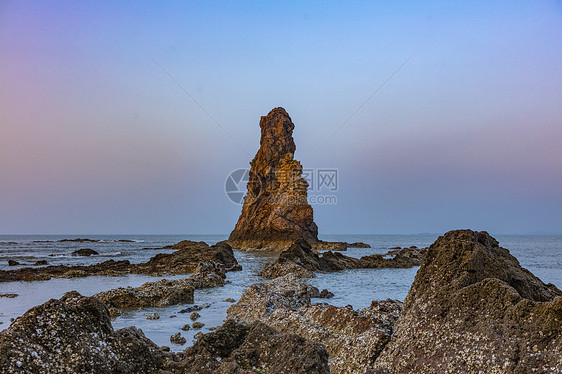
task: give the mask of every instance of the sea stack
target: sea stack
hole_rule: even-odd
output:
[[[294,129],[294,125],[290,117],[282,107],[274,108],[267,116],[262,116],[260,122],[261,133],[260,148],[250,164],[249,180],[241,214],[237,223],[229,238],[229,244],[236,248],[244,250],[286,250],[296,239],[303,239],[310,243],[318,242],[318,229],[313,219],[313,210],[307,201],[308,182],[302,178],[302,167],[299,161],[294,160],[295,144],[292,134]]]

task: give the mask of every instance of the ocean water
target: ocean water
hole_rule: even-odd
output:
[[[12,259],[28,266],[39,260],[47,260],[50,265],[86,265],[109,260],[128,260],[134,263],[144,262],[158,253],[169,253],[174,251],[159,249],[165,245],[173,244],[185,239],[202,240],[210,244],[226,239],[226,235],[92,235],[86,237],[100,241],[92,243],[62,242],[58,240],[74,238],[78,236],[23,236],[5,235],[0,237],[0,270],[15,269],[23,266],[7,266],[8,259]],[[192,323],[188,313],[179,313],[186,305],[130,311],[114,319],[112,323],[115,329],[133,325],[143,330],[146,336],[158,344],[170,346],[174,351],[182,350],[193,343],[193,337],[198,331],[207,332],[212,328],[221,325],[231,304],[224,299],[230,298],[239,299],[245,288],[254,283],[265,281],[257,274],[266,263],[274,260],[278,254],[263,252],[243,252],[235,250],[235,256],[243,268],[242,272],[227,272],[227,280],[231,282],[223,287],[195,291],[195,304],[209,304],[210,306],[198,312],[205,326],[200,330],[180,331],[181,326]],[[374,300],[393,299],[404,300],[419,268],[415,267],[408,269],[367,269],[349,270],[327,274],[319,274],[309,282],[320,289],[325,288],[334,293],[334,297],[326,301],[338,306],[351,305],[355,308],[365,308]],[[72,279],[53,279],[46,281],[0,283],[0,293],[18,293],[18,297],[12,299],[0,297],[0,330],[8,328],[11,318],[17,318],[30,308],[53,298],[58,298],[68,291],[75,290],[86,296],[114,288],[130,286],[137,287],[146,282],[163,278],[144,275],[128,275],[117,277],[96,276]],[[495,238],[516,257],[522,265],[544,281],[562,288],[562,236],[547,236],[499,235]],[[372,248],[350,249],[344,254],[355,257],[378,253],[383,254],[393,247],[408,247],[414,245],[420,248],[427,247],[437,239],[437,234],[418,235],[340,235],[321,238],[325,240],[362,241],[370,244]],[[89,257],[71,256],[71,252],[83,248],[92,248],[100,254]],[[179,331],[189,342],[183,346],[171,344],[168,337]],[[160,320],[147,320],[146,315],[158,312]],[[185,276],[173,276],[166,279],[180,278]]]

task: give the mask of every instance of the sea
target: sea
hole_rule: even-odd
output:
[[[45,260],[51,265],[88,265],[109,260],[128,260],[133,263],[145,262],[158,253],[173,253],[161,247],[184,240],[204,241],[210,244],[227,239],[226,235],[0,235],[0,270],[10,270],[31,265],[37,261]],[[224,300],[231,298],[238,300],[245,289],[252,284],[265,281],[257,274],[267,262],[274,261],[278,253],[262,252],[246,252],[235,250],[235,257],[243,267],[243,271],[226,273],[228,284],[223,287],[194,291],[195,305],[210,305],[198,312],[205,327],[198,330],[181,331],[181,326],[192,322],[189,318],[189,313],[179,313],[186,305],[129,311],[113,319],[112,324],[115,329],[132,326],[142,329],[146,336],[159,345],[170,347],[172,351],[181,351],[193,343],[195,334],[200,331],[205,333],[222,324],[231,303]],[[0,282],[0,294],[14,293],[19,295],[14,298],[0,297],[0,330],[6,329],[14,319],[24,314],[27,310],[52,298],[59,298],[66,292],[74,290],[86,296],[111,289],[130,286],[134,287],[161,279],[178,279],[187,275],[162,277],[132,274],[118,277],[96,276],[81,278],[26,282]],[[351,305],[355,309],[368,307],[373,300],[396,299],[403,301],[409,290],[419,266],[408,269],[368,269],[348,270],[327,274],[319,274],[308,282],[321,290],[325,288],[334,294],[334,298],[313,300],[339,306]],[[522,265],[546,283],[551,283],[562,289],[562,235],[495,235],[496,239],[516,257]],[[350,248],[344,254],[358,258],[369,254],[385,254],[390,248],[415,246],[422,248],[429,246],[438,238],[439,234],[419,234],[415,235],[334,235],[320,239],[331,241],[362,242],[370,244],[372,248]],[[83,248],[91,248],[100,254],[89,257],[71,256],[72,251]],[[178,332],[187,339],[187,344],[182,346],[170,343],[170,336]],[[92,239],[96,242],[59,241],[65,239],[74,239],[78,237]],[[156,320],[147,320],[145,316],[157,312],[161,317]],[[10,259],[20,262],[22,266],[7,266]]]

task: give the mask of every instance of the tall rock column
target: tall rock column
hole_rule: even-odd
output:
[[[250,162],[251,166],[247,190],[241,214],[237,223],[229,238],[229,243],[235,248],[247,250],[283,250],[288,248],[295,239],[304,239],[311,243],[317,242],[318,229],[313,219],[313,210],[307,201],[307,193],[308,183],[301,177],[302,169],[301,163],[293,159],[296,147],[292,135],[294,124],[285,110],[281,107],[273,109],[267,116],[262,116],[260,122],[261,134],[260,147],[254,159]]]

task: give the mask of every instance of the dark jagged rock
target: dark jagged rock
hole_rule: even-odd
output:
[[[48,265],[48,262],[45,260],[39,260],[34,263],[33,262],[33,266],[41,266]]]
[[[8,265],[11,266],[16,266],[21,265],[20,263],[14,260],[10,259],[9,261],[8,259]]]
[[[431,373],[475,372],[504,373],[562,372],[562,292],[552,285],[545,284],[521,266],[514,257],[486,232],[476,232],[469,230],[460,230],[447,233],[430,246],[406,299],[392,339],[376,362],[377,367],[390,373],[418,372]]]
[[[79,243],[88,242],[99,242],[102,240],[97,240],[85,238],[76,238],[74,239],[66,239],[58,240],[58,242],[81,242]]]
[[[357,311],[347,307],[337,307],[326,304],[310,304],[311,297],[321,296],[315,288],[291,274],[263,283],[253,285],[244,292],[239,302],[228,309],[228,318],[245,323],[260,321],[284,333],[296,334],[306,339],[325,345],[330,355],[330,368],[332,373],[362,373],[372,366],[376,358],[390,339],[393,325],[399,314],[402,303],[394,300],[375,302],[368,308]]]
[[[194,272],[201,263],[213,262],[223,267],[225,271],[241,270],[241,266],[237,262],[231,246],[224,242],[220,242],[212,246],[198,243],[198,245],[181,246],[182,248],[170,254],[158,254],[145,263],[131,265],[129,261],[117,261],[111,260],[88,266],[68,266],[62,265],[37,268],[25,268],[14,270],[0,270],[0,282],[47,280],[54,277],[61,278],[83,277],[93,275],[118,276],[131,273],[153,275],[166,275],[185,274]]]
[[[203,327],[204,327],[204,323],[200,322],[194,322],[192,326],[193,329],[199,329]]]
[[[231,246],[224,242],[220,242],[212,246],[208,246],[204,243],[202,244],[185,246],[181,249],[170,254],[158,254],[145,263],[134,266],[131,270],[132,273],[153,274],[181,274],[194,272],[201,262],[212,262],[222,265],[226,271],[239,270],[238,262],[236,260]]]
[[[257,322],[248,325],[231,321],[227,321],[215,331],[201,336],[197,341],[194,346],[186,350],[182,364],[184,374],[201,373],[241,374],[246,373],[291,374],[326,374],[330,372],[328,366],[328,354],[325,348],[320,344],[311,342],[299,336],[290,334],[282,334],[274,329],[262,323]]]
[[[196,248],[208,247],[208,244],[202,241],[197,242],[189,240],[184,240],[182,241],[172,245],[168,245],[163,247],[165,249],[174,249],[179,250],[183,249]]]
[[[182,345],[186,343],[186,339],[180,335],[182,334],[178,332],[178,333],[173,334],[170,338],[170,342],[175,344]]]
[[[315,272],[332,272],[347,269],[374,268],[407,268],[420,265],[422,258],[422,254],[418,251],[414,249],[406,249],[398,251],[393,257],[388,258],[388,255],[375,255],[365,256],[359,259],[343,255],[340,253],[328,251],[320,256],[314,252],[311,245],[307,242],[303,240],[297,240],[290,248],[282,252],[275,262],[267,264],[260,273],[261,276],[270,279],[290,273],[303,277],[313,278]]]
[[[164,355],[157,346],[144,336],[141,330],[131,327],[114,331],[111,325],[109,314],[104,304],[96,298],[82,296],[76,292],[69,292],[59,300],[53,299],[28,311],[22,316],[16,319],[7,330],[0,332],[0,373],[96,373],[154,373],[162,367],[165,359]]]
[[[126,274],[132,266],[128,260],[120,261],[109,260],[101,263],[87,266],[69,266],[61,265],[38,268],[30,268],[28,267],[15,270],[4,271],[0,270],[0,282],[19,281],[28,281],[47,280],[54,277],[59,278],[65,278],[82,277],[90,275],[119,275]]]
[[[261,133],[260,148],[251,163],[247,192],[241,214],[237,223],[229,238],[229,243],[238,249],[283,250],[289,247],[294,239],[303,239],[313,243],[317,241],[318,229],[313,219],[313,210],[307,201],[307,193],[308,183],[301,177],[302,167],[300,163],[293,158],[296,147],[292,135],[294,127],[290,117],[283,108],[275,108],[267,116],[261,117],[260,123]]]
[[[15,298],[19,296],[18,294],[14,293],[2,293],[1,295],[0,293],[0,297],[13,298]]]
[[[355,242],[351,243],[345,242],[335,242],[323,241],[314,242],[310,243],[315,251],[345,251],[349,248],[372,248],[369,244],[361,242]]]
[[[88,248],[82,248],[84,249],[80,249],[73,252],[72,253],[73,256],[88,256],[96,255],[100,254],[96,251],[92,249]]]
[[[354,243],[349,243],[348,246],[350,248],[370,248],[372,247],[368,244],[363,242],[352,242]]]
[[[311,243],[312,248],[316,251],[346,251],[349,243],[343,242],[335,242],[317,241],[319,242]]]

